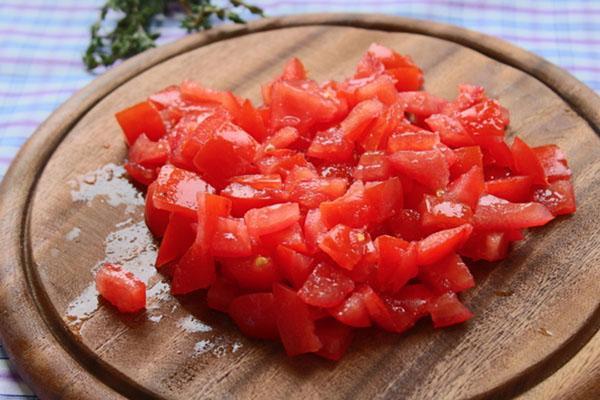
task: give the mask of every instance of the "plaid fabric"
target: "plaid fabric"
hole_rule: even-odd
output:
[[[59,2],[47,0],[0,0],[0,180],[21,146],[44,119],[58,106],[96,76],[85,71],[81,62],[81,56],[88,42],[89,26],[96,20],[102,0],[63,0]],[[596,91],[600,91],[600,2],[596,0],[533,0],[516,2],[513,6],[502,0],[251,0],[262,7],[272,16],[299,13],[334,12],[376,12],[437,21],[458,25],[500,37],[536,53],[569,71]],[[11,370],[7,357],[0,346],[0,398],[36,398]],[[184,32],[172,21],[163,21],[160,25],[161,37],[158,43],[165,43],[183,36]]]

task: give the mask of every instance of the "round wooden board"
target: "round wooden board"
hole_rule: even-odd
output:
[[[0,229],[4,244],[0,261],[0,329],[6,346],[19,371],[42,399],[165,398],[169,399],[224,398],[264,399],[407,398],[438,398],[509,397],[524,391],[551,374],[572,357],[600,327],[600,234],[598,229],[600,186],[600,100],[592,91],[566,73],[535,56],[496,39],[450,26],[386,16],[342,15],[314,15],[265,20],[245,26],[228,26],[187,38],[136,57],[97,79],[57,110],[25,145],[1,184]],[[368,45],[375,41],[412,56],[426,72],[426,89],[444,97],[454,97],[458,83],[480,84],[512,112],[509,137],[517,133],[531,144],[556,143],[565,151],[573,170],[578,206],[577,214],[532,231],[504,263],[474,265],[477,287],[462,296],[477,317],[462,326],[436,331],[426,321],[402,336],[367,330],[359,335],[345,358],[336,364],[310,356],[287,358],[278,344],[244,339],[224,316],[205,309],[201,293],[175,300],[153,268],[154,245],[144,226],[141,194],[130,185],[119,166],[127,152],[113,114],[163,87],[190,78],[258,100],[260,83],[275,75],[287,58],[299,56],[316,80],[348,75]],[[122,316],[96,299],[91,270],[106,259],[122,262],[149,283],[149,308],[144,315]],[[498,296],[498,291],[512,291],[512,296]]]

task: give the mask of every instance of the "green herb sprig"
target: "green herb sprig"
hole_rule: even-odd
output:
[[[230,0],[224,5],[215,5],[213,0],[108,0],[101,9],[99,19],[90,28],[91,39],[83,58],[84,63],[88,70],[92,70],[100,66],[110,66],[118,60],[130,57],[156,46],[155,40],[161,35],[152,30],[153,23],[159,15],[178,17],[181,13],[173,13],[168,10],[178,8],[182,10],[181,26],[189,32],[205,30],[212,28],[214,20],[229,21],[236,23],[246,23],[240,13],[245,10],[255,15],[263,17],[264,13],[262,9],[243,0]],[[107,17],[112,10],[121,16],[112,29],[106,27]]]

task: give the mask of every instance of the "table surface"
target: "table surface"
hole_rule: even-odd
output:
[[[103,0],[63,0],[59,2],[44,0],[0,0],[0,181],[21,146],[45,118],[63,102],[97,75],[85,71],[81,62],[81,56],[87,45],[90,26],[96,19]],[[515,5],[499,0],[252,0],[249,2],[262,6],[270,16],[300,13],[331,12],[376,12],[449,23],[497,36],[531,51],[564,68],[595,90],[600,93],[600,0],[560,0],[522,1]],[[36,398],[12,370],[8,358],[0,346],[0,399]],[[158,44],[170,42],[184,35],[177,22],[168,20],[162,22],[157,28],[162,34]],[[592,365],[598,366],[598,357],[594,354]]]

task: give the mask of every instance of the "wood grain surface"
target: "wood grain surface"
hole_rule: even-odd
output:
[[[359,398],[414,399],[507,398],[519,395],[546,398],[547,393],[570,394],[572,375],[598,371],[598,338],[591,342],[590,358],[572,358],[600,328],[600,204],[600,98],[565,72],[535,56],[496,39],[450,26],[393,17],[338,14],[271,19],[240,27],[228,26],[193,36],[138,56],[94,81],[55,112],[26,144],[3,180],[0,195],[0,233],[4,243],[0,260],[0,333],[19,371],[40,397],[50,399],[111,399],[115,398],[218,399],[316,399]],[[129,183],[120,166],[127,150],[112,114],[162,88],[187,78],[258,100],[260,83],[277,74],[286,59],[296,55],[306,63],[311,76],[318,80],[348,75],[368,45],[376,41],[412,56],[425,71],[427,90],[451,99],[459,83],[481,84],[511,112],[510,137],[517,133],[531,144],[557,143],[565,152],[573,169],[578,208],[577,213],[530,232],[505,261],[497,264],[477,263],[472,266],[478,285],[462,297],[477,316],[465,325],[435,332],[425,321],[403,336],[368,330],[361,333],[344,359],[336,364],[309,356],[287,358],[278,344],[243,338],[227,318],[204,307],[203,292],[174,299],[152,265],[156,247],[143,224],[143,195]],[[93,269],[105,260],[121,262],[149,283],[149,307],[143,315],[121,316],[97,298],[93,286]],[[581,380],[582,394],[600,395],[596,382]],[[534,386],[556,372],[547,382]]]

